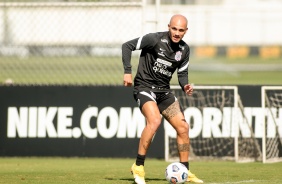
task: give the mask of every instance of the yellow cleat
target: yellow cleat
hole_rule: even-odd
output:
[[[188,182],[199,183],[204,183],[203,180],[200,179],[195,176],[197,175],[193,174],[189,169],[188,171],[188,176],[187,180]]]
[[[138,184],[146,184],[145,179],[144,180],[145,175],[144,166],[140,165],[141,166],[138,166],[134,163],[131,168],[131,173],[133,174],[135,182]]]

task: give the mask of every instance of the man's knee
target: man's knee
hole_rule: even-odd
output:
[[[159,127],[161,123],[161,118],[159,117],[154,117],[147,120],[147,125],[145,125],[151,129],[151,130],[156,131],[157,131],[157,130]]]
[[[180,135],[188,135],[189,133],[189,125],[185,120],[185,119],[180,120],[183,122],[179,124],[179,127],[176,127],[177,134]]]

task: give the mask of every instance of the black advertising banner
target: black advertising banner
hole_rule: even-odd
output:
[[[132,88],[120,86],[0,86],[0,156],[51,156],[106,157],[136,157],[140,137],[146,121],[133,97]],[[247,152],[253,155],[253,150],[257,151],[256,155],[266,154],[267,141],[276,140],[281,140],[282,130],[282,86],[266,86],[243,85],[239,86],[195,86],[193,95],[189,97],[179,88],[172,89],[183,108],[186,121],[190,123],[190,128],[189,132],[192,157],[232,157],[241,156]],[[163,121],[154,139],[148,153],[148,157],[159,158],[172,158],[178,156],[175,132],[166,121]],[[274,152],[278,154],[272,157],[282,157],[282,149],[281,142],[276,142],[277,148]]]
[[[145,124],[145,120],[133,98],[132,92],[132,88],[121,87],[70,86],[0,86],[0,156],[71,156],[104,157],[135,157],[137,153],[138,144],[141,133]],[[147,156],[158,158],[164,158],[164,131],[162,126],[155,137],[151,147]]]

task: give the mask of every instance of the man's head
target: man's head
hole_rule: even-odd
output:
[[[170,23],[168,25],[169,32],[171,40],[175,43],[177,43],[183,38],[185,34],[188,29],[187,27],[188,23],[188,22],[185,16],[178,14],[171,16]]]

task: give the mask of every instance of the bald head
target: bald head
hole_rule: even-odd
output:
[[[185,34],[188,29],[187,26],[188,22],[186,17],[182,15],[178,14],[171,16],[170,23],[168,25],[169,32],[171,40],[175,43],[177,43],[183,38]]]
[[[186,28],[187,28],[188,21],[186,17],[180,14],[175,14],[177,15],[173,15],[170,20],[170,24],[169,22],[170,25],[174,24],[178,24]]]

